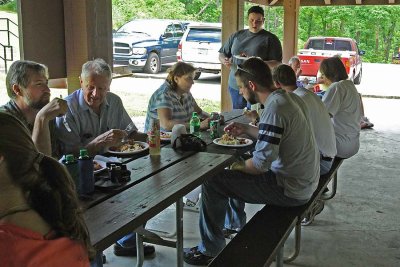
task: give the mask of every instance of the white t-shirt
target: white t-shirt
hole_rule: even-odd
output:
[[[309,112],[309,116],[312,126],[317,145],[321,154],[326,157],[335,157],[337,152],[336,147],[336,141],[334,129],[328,112],[326,108],[321,100],[317,95],[310,91],[304,88],[298,88],[292,92],[301,98],[306,104]]]
[[[359,149],[360,121],[361,114],[360,101],[360,97],[358,92],[352,81],[348,80],[343,80],[338,82],[332,83],[324,95],[322,100],[332,118],[333,126],[335,131],[336,139],[337,157],[348,158],[356,154]]]

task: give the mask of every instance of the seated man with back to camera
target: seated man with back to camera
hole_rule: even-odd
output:
[[[112,79],[111,67],[102,59],[96,59],[83,64],[80,79],[81,88],[68,96],[67,95],[68,110],[65,123],[63,118],[57,118],[57,132],[61,149],[64,154],[69,153],[78,153],[80,148],[87,148],[91,155],[104,152],[106,148],[120,143],[127,134],[124,130],[129,124],[133,124],[133,130],[129,136],[137,140],[146,140],[146,135],[137,131],[137,129],[123,106],[121,99],[116,95],[110,92],[110,86]],[[136,256],[136,248],[135,233],[132,233],[117,242],[114,248],[116,255],[129,256]],[[144,251],[145,255],[151,254],[155,251],[154,246],[144,245]]]
[[[253,157],[243,162],[234,163],[231,170],[224,170],[212,178],[205,181],[202,187],[202,193],[200,215],[200,229],[201,241],[198,246],[184,250],[184,262],[195,265],[206,265],[225,247],[225,240],[223,232],[224,220],[230,197],[249,203],[268,204],[283,206],[297,206],[305,204],[311,197],[318,184],[319,174],[319,154],[312,131],[305,104],[297,95],[288,93],[274,87],[269,67],[262,60],[255,58],[250,58],[242,66],[238,66],[235,76],[241,93],[251,104],[259,103],[264,104],[265,109],[261,116],[258,128],[245,124],[234,122],[225,127],[225,131],[235,136],[246,134],[257,140]]]
[[[68,110],[66,114],[66,118],[57,118],[56,124],[57,132],[61,150],[64,154],[69,153],[78,154],[80,148],[87,148],[90,155],[105,152],[105,148],[118,144],[127,134],[124,130],[129,124],[133,125],[133,129],[129,136],[139,140],[145,140],[146,135],[138,132],[131,119],[123,106],[121,99],[116,95],[110,92],[110,87],[112,79],[111,67],[102,59],[97,59],[83,63],[80,79],[81,89],[77,90],[65,98],[68,104]]]
[[[289,93],[293,93],[299,96],[305,103],[308,109],[308,115],[312,124],[313,131],[320,154],[320,174],[322,175],[328,173],[333,163],[333,159],[336,155],[336,141],[333,126],[328,112],[325,106],[321,100],[317,95],[303,87],[297,87],[296,82],[296,75],[292,68],[287,65],[283,64],[273,69],[272,75],[275,85],[283,89]]]
[[[55,123],[54,119],[58,116],[66,113],[67,109],[67,102],[57,97],[50,102],[50,90],[48,86],[48,70],[46,66],[36,62],[25,60],[18,60],[11,65],[7,73],[6,80],[7,93],[10,98],[8,103],[0,107],[0,110],[10,114],[22,121],[24,125],[28,128],[31,134],[33,142],[39,151],[49,156],[58,156],[58,151],[56,143],[55,130]]]

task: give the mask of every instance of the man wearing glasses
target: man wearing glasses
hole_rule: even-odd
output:
[[[204,183],[202,187],[202,193],[200,215],[200,229],[201,241],[198,246],[184,250],[184,262],[195,265],[206,265],[225,247],[225,240],[223,232],[224,220],[229,198],[233,198],[245,202],[257,204],[268,204],[286,207],[298,206],[307,203],[317,186],[319,178],[319,153],[308,116],[307,107],[299,96],[274,87],[270,69],[266,63],[257,58],[250,58],[239,67],[235,74],[240,93],[248,101],[252,104],[261,103],[266,107],[261,115],[258,128],[250,125],[234,122],[225,127],[225,131],[235,136],[245,134],[257,140],[252,158],[242,162],[237,162],[232,165],[230,170],[224,170]]]
[[[264,10],[259,6],[252,6],[248,11],[248,29],[241,30],[231,35],[219,51],[220,52],[219,57],[220,62],[230,69],[228,87],[231,97],[233,109],[242,109],[247,106],[246,100],[239,94],[239,89],[234,76],[238,64],[243,63],[248,57],[259,57],[268,64],[275,65],[282,60],[282,46],[277,36],[263,29],[265,19],[264,16]]]

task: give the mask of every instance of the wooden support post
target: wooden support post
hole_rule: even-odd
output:
[[[64,8],[65,39],[66,57],[66,72],[68,83],[68,93],[71,93],[80,87],[79,80],[82,64],[88,61],[99,57],[103,59],[112,66],[112,28],[111,1],[107,0],[89,0],[83,1],[67,0],[63,0]]]
[[[283,2],[284,10],[284,25],[283,48],[283,63],[287,63],[289,59],[293,56],[297,54],[298,25],[299,13],[300,0],[286,0]]]
[[[244,9],[244,0],[224,0],[222,3],[222,44],[228,39],[230,35],[240,29],[243,29],[244,21],[243,9]],[[231,98],[228,89],[228,85],[229,69],[222,65],[221,78],[221,111],[228,111],[232,109]]]

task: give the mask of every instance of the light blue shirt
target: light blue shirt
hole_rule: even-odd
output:
[[[57,117],[56,122],[56,133],[60,144],[61,152],[64,154],[72,153],[77,154],[80,148],[84,147],[99,135],[106,132],[111,129],[125,129],[128,124],[132,122],[123,105],[120,97],[110,92],[107,93],[105,100],[100,107],[100,116],[95,113],[87,104],[84,99],[83,89],[79,89],[66,97],[65,99],[68,105],[68,110],[66,114],[66,119],[68,124],[71,129],[71,133],[67,130],[63,122],[63,117]],[[134,131],[138,130],[134,125]],[[98,151],[101,153],[105,151]]]
[[[158,118],[157,109],[162,108],[166,108],[171,110],[172,114],[172,120],[176,121],[179,123],[185,123],[189,121],[191,117],[194,110],[195,102],[194,98],[190,92],[185,94],[181,96],[172,89],[170,84],[166,80],[161,86],[161,87],[154,92],[149,101],[146,118],[145,125],[145,132],[147,132],[150,126],[150,120],[154,118]]]

